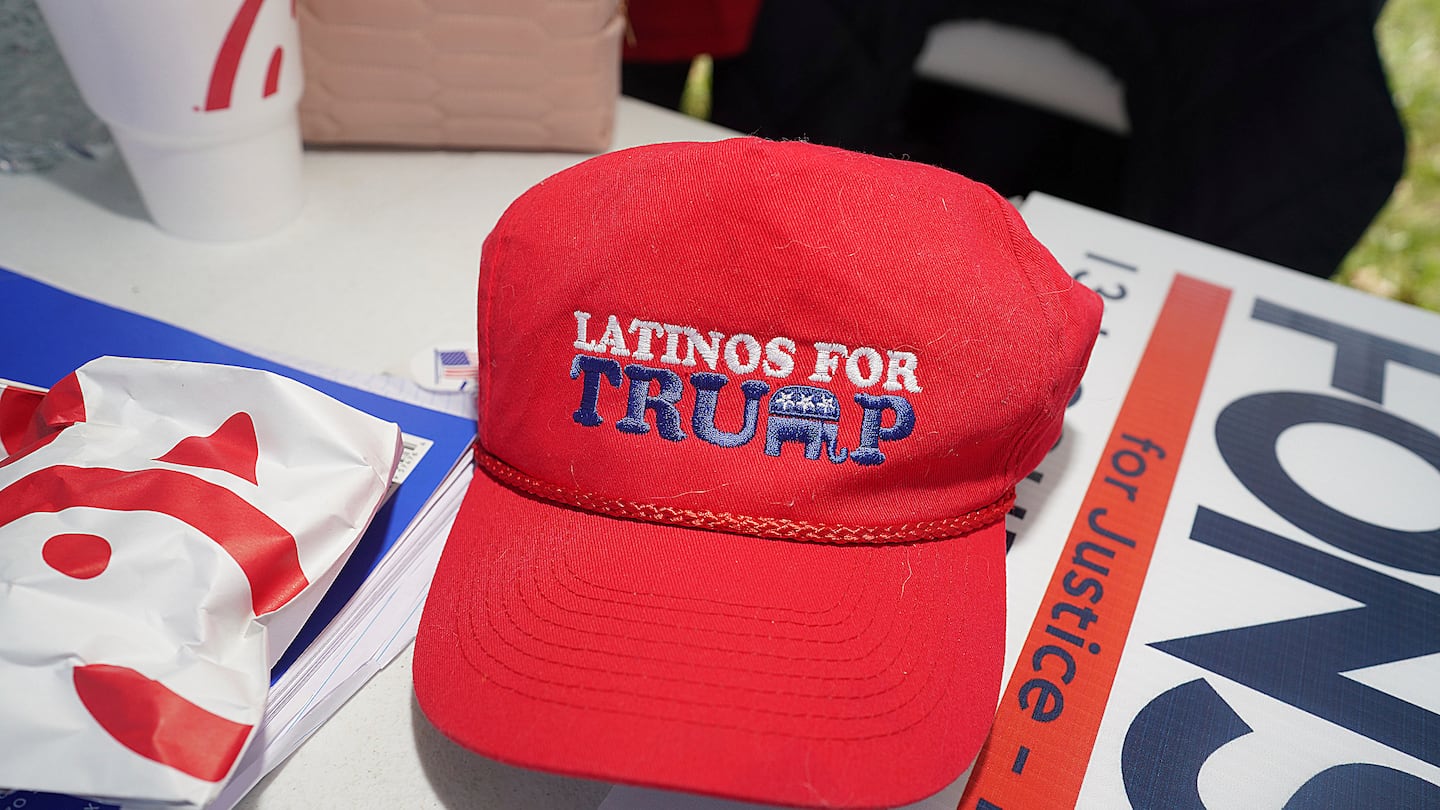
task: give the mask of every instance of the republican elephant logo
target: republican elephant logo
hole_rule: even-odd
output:
[[[818,460],[823,452],[829,461],[837,464],[845,461],[849,450],[837,446],[841,409],[837,398],[831,391],[811,386],[793,385],[780,388],[771,397],[768,413],[765,454],[779,457],[783,443],[801,442],[807,459]]]

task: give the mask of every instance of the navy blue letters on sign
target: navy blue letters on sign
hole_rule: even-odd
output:
[[[1245,721],[1209,683],[1216,676],[1428,765],[1440,767],[1440,711],[1351,676],[1356,672],[1440,655],[1440,594],[1415,578],[1440,575],[1440,526],[1397,528],[1351,514],[1308,489],[1282,463],[1279,440],[1292,427],[1315,424],[1339,427],[1402,448],[1440,473],[1440,436],[1431,425],[1411,421],[1386,406],[1387,376],[1400,368],[1440,377],[1440,354],[1257,298],[1251,318],[1289,331],[1284,339],[1333,359],[1325,390],[1263,391],[1245,394],[1226,405],[1213,424],[1216,449],[1236,481],[1286,529],[1261,527],[1204,506],[1196,507],[1190,540],[1349,600],[1315,612],[1152,642],[1148,645],[1210,673],[1156,696],[1133,719],[1122,750],[1121,769],[1130,804],[1136,808],[1200,807],[1199,766],[1230,741],[1275,718],[1261,713]],[[1440,785],[1409,771],[1365,761],[1343,761],[1309,775],[1284,804],[1284,810],[1326,810],[1357,807],[1440,807]],[[1269,734],[1271,746],[1293,745],[1293,731],[1283,726]],[[1224,779],[1223,767],[1212,761],[1209,780]],[[1344,468],[1338,474],[1355,477],[1364,473]],[[1350,461],[1335,451],[1337,468]],[[1377,753],[1341,754],[1369,759]]]
[[[1308,392],[1267,392],[1247,396],[1228,405],[1216,421],[1215,436],[1223,458],[1237,479],[1274,511],[1314,537],[1379,563],[1426,575],[1440,575],[1440,527],[1419,531],[1404,531],[1378,525],[1353,517],[1323,502],[1301,487],[1285,470],[1276,451],[1279,436],[1293,426],[1316,423],[1344,426],[1384,439],[1408,450],[1440,472],[1440,436],[1389,412],[1351,400]]]
[[[1191,529],[1190,538],[1360,602],[1360,607],[1151,643],[1153,647],[1433,765],[1440,765],[1440,715],[1346,676],[1346,672],[1440,653],[1440,594],[1200,506]]]
[[[1172,688],[1155,698],[1135,717],[1126,733],[1121,753],[1121,773],[1127,796],[1133,810],[1205,810],[1198,788],[1200,770],[1212,754],[1230,742],[1254,731],[1214,690],[1205,679],[1195,679]]]

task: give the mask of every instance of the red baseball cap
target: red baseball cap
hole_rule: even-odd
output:
[[[1004,523],[1016,486],[1053,445],[1097,334],[1101,300],[1062,271],[1005,200],[986,187],[938,168],[801,143],[742,138],[712,143],[664,143],[598,156],[541,182],[511,205],[484,244],[479,281],[478,468],[436,572],[414,650],[418,704],[439,730],[461,745],[500,761],[574,776],[800,807],[889,807],[922,799],[954,781],[974,759],[996,710],[1004,655]]]

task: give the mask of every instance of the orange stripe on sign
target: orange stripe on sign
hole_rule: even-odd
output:
[[[1086,771],[1216,345],[1230,295],[1229,290],[1179,274],[1174,279],[1093,478],[1000,703],[992,732],[980,753],[960,805],[963,810],[1008,810],[1073,807]]]

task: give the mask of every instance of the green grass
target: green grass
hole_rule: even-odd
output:
[[[1365,291],[1440,311],[1440,0],[1389,0],[1377,29],[1381,53],[1409,140],[1406,171],[1387,205],[1335,275],[1337,281]]]
[[[704,120],[709,120],[711,116],[711,88],[713,80],[713,58],[707,54],[702,54],[694,59],[687,75],[685,85],[679,104],[679,110],[687,115]]]

